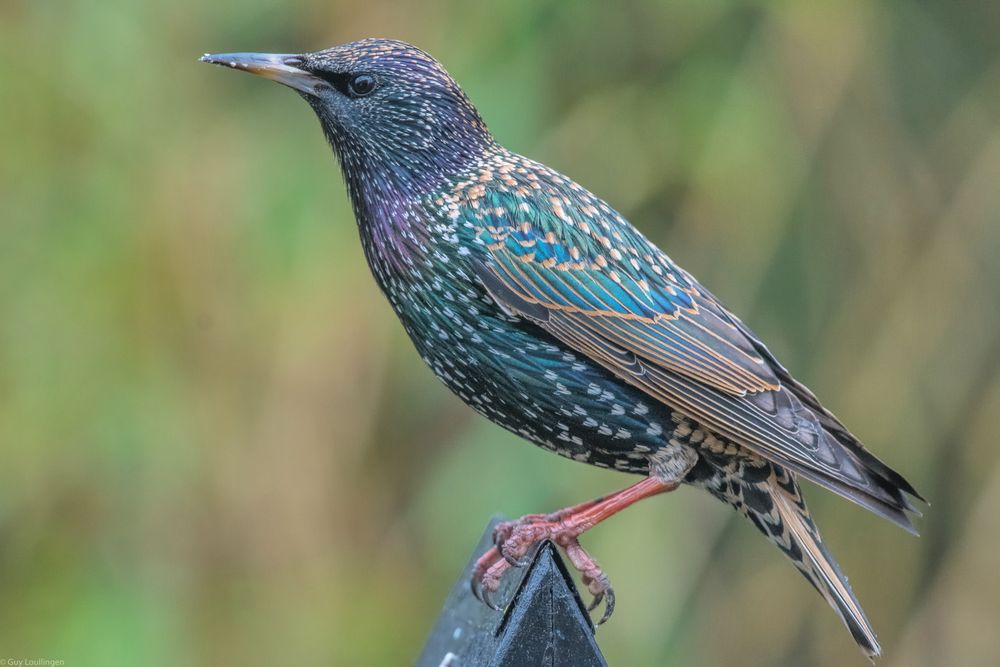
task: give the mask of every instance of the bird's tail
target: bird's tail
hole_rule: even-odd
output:
[[[823,543],[807,509],[795,477],[787,470],[771,465],[771,473],[766,480],[755,483],[743,482],[742,503],[738,506],[769,539],[785,553],[806,578],[828,602],[841,618],[862,650],[870,658],[880,655],[880,647],[875,632],[836,561]]]

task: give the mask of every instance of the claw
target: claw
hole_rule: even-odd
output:
[[[505,607],[497,603],[493,597],[499,588],[504,572],[510,567],[505,560],[497,557],[493,563],[482,577],[483,596],[485,604],[495,611],[502,612]]]
[[[487,587],[482,590],[482,597],[479,599],[488,607],[497,612],[502,612],[504,608],[496,603],[493,598],[495,591]]]
[[[474,571],[472,576],[470,579],[470,587],[472,595],[481,602],[486,603],[483,593],[482,580],[482,576],[478,573]]]
[[[491,548],[484,553],[477,561],[474,565],[470,579],[470,588],[474,597],[482,602],[486,603],[484,587],[486,576],[499,559],[499,554],[495,548]]]
[[[615,597],[613,589],[607,576],[592,557],[583,548],[575,538],[568,541],[565,546],[567,555],[575,567],[583,573],[582,580],[588,591],[594,596],[590,604],[587,608],[588,613],[593,611],[604,601],[605,607],[602,617],[594,624],[599,626],[607,621],[613,613],[615,602]]]
[[[598,626],[602,625],[609,620],[613,613],[615,608],[615,595],[613,589],[609,587],[602,595],[595,597],[595,601],[604,598],[605,600],[605,610],[600,620],[594,625]]]
[[[493,547],[486,551],[477,561],[473,569],[470,584],[471,591],[475,598],[479,600],[493,610],[500,612],[504,607],[500,606],[494,599],[494,595],[498,590],[503,574],[510,566],[497,548]]]
[[[474,573],[469,582],[470,586],[470,590],[474,598],[482,602],[483,602],[482,598],[480,594],[480,589],[477,576],[476,578]]]

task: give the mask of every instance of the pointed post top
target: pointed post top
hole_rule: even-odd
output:
[[[495,517],[487,527],[468,564],[451,592],[415,667],[524,667],[544,664],[553,667],[608,667],[594,638],[594,628],[584,605],[559,553],[551,543],[543,543],[526,569],[509,573],[497,595],[498,600],[510,600],[505,613],[495,612],[473,597],[469,584],[472,568],[478,556],[490,546],[493,527],[500,519]]]

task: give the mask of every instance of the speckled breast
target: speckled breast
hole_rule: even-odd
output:
[[[419,257],[408,263],[405,275],[389,275],[399,263],[382,262],[372,268],[418,352],[435,373],[462,400],[495,423],[547,449],[579,461],[630,472],[647,472],[649,455],[665,445],[675,425],[668,409],[654,402],[591,361],[564,347],[536,325],[503,312],[475,276],[452,227],[431,224]]]

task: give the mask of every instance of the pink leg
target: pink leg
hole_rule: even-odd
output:
[[[498,588],[503,574],[512,566],[526,565],[525,558],[535,544],[544,540],[550,540],[563,548],[574,567],[582,573],[583,582],[595,599],[588,609],[594,609],[602,600],[606,600],[605,612],[598,624],[605,622],[614,610],[614,594],[608,578],[596,562],[581,546],[578,539],[582,533],[641,499],[675,489],[680,484],[650,477],[608,496],[585,502],[547,515],[533,514],[514,521],[499,524],[494,531],[494,545],[477,561],[472,578],[473,593],[486,604],[495,609],[501,609],[491,598]]]

